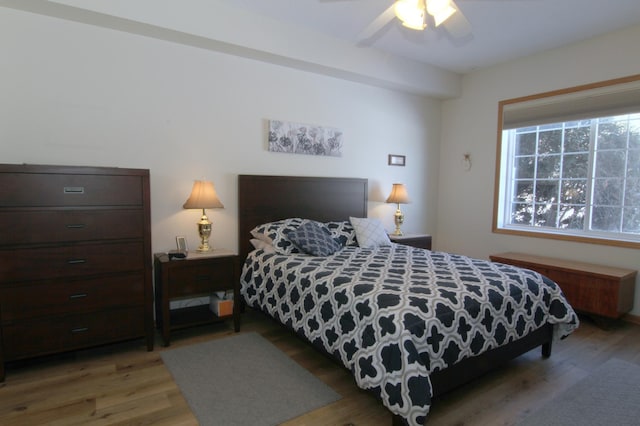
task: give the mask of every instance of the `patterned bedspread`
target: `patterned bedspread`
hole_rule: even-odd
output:
[[[373,391],[392,412],[401,416],[410,425],[424,424],[431,402],[430,373],[450,366],[463,359],[509,343],[548,323],[555,324],[555,337],[565,337],[578,326],[578,318],[555,283],[533,271],[441,252],[435,252],[394,244],[373,249],[347,247],[328,257],[316,257],[300,254],[282,255],[256,250],[248,256],[242,271],[241,292],[248,305],[262,310],[333,355],[352,371],[358,386]]]

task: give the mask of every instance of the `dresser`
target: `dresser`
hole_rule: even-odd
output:
[[[94,167],[24,165],[0,165],[0,377],[4,380],[5,362],[94,346],[129,339],[144,338],[148,350],[152,350],[154,342],[149,170]]]

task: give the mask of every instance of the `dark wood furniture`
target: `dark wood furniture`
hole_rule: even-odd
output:
[[[581,312],[613,319],[617,319],[632,309],[634,301],[635,283],[637,271],[633,270],[606,266],[521,253],[508,252],[491,255],[490,259],[495,262],[499,262],[533,270],[548,277],[560,286],[567,299],[574,309]]]
[[[152,350],[154,341],[151,254],[149,170],[94,167],[20,165],[0,165],[0,316],[1,320],[0,375],[4,379],[4,362],[28,358],[134,338],[145,337],[148,350]]]
[[[432,243],[432,239],[431,235],[423,234],[408,234],[400,236],[390,234],[389,237],[391,241],[396,243],[410,246],[418,248],[422,248],[426,249],[431,250]]]
[[[235,330],[239,332],[240,322],[240,304],[235,301],[240,300],[239,287],[239,273],[238,256],[234,253],[222,250],[216,250],[205,254],[189,253],[188,258],[171,260],[166,253],[158,253],[154,255],[156,297],[155,302],[157,326],[161,333],[164,345],[169,347],[171,330],[223,321],[226,317],[217,317],[210,309],[209,304],[170,309],[170,302],[177,299],[192,298],[196,296],[209,296],[214,292],[232,290],[234,295],[233,317]]]
[[[252,249],[250,231],[259,224],[292,217],[298,217],[325,222],[335,220],[348,220],[349,216],[360,217],[367,217],[368,183],[367,179],[348,178],[273,176],[239,175],[238,179],[239,187],[238,199],[239,203],[239,254],[241,262]]]
[[[321,221],[348,220],[349,216],[366,217],[368,194],[366,179],[346,178],[271,176],[240,175],[238,179],[239,221],[239,234],[240,259],[242,263],[251,249],[250,241],[250,231],[259,224],[291,217],[301,217]],[[449,368],[430,374],[434,398],[474,379],[510,360],[541,345],[544,358],[550,356],[553,331],[552,325],[547,325],[521,339],[473,358],[469,358]],[[393,424],[402,424],[402,417],[393,415]]]

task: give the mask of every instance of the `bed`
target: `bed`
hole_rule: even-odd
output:
[[[555,283],[532,271],[470,258],[390,243],[374,247],[360,247],[353,242],[350,218],[367,218],[367,179],[239,175],[239,251],[244,264],[241,277],[242,302],[265,313],[335,359],[351,371],[359,387],[372,391],[393,414],[393,424],[425,424],[432,399],[483,374],[504,362],[540,346],[544,357],[550,356],[553,339],[567,337],[578,325],[578,319]],[[303,228],[329,232],[333,240],[340,240],[340,247],[323,252],[299,250],[300,240],[292,245],[287,237],[295,238],[291,231]],[[271,235],[261,242],[255,236]]]

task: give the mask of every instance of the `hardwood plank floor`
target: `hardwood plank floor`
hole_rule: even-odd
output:
[[[8,364],[6,381],[0,385],[0,425],[198,425],[196,420],[160,357],[160,352],[167,349],[161,346],[159,337],[154,352],[147,352],[143,341],[134,341],[66,354]],[[530,352],[485,376],[436,400],[429,416],[428,425],[513,425],[582,378],[610,358],[617,358],[640,364],[640,325],[623,322],[615,323],[606,331],[585,317],[580,328],[570,337],[555,344],[551,358],[542,360],[539,348]],[[280,326],[259,313],[247,310],[242,319],[242,332],[257,331],[343,396],[341,400],[287,422],[285,426],[318,425],[391,425],[391,415],[372,395],[358,388],[347,371]],[[231,321],[218,325],[188,329],[172,334],[172,348],[178,347],[233,334]]]

